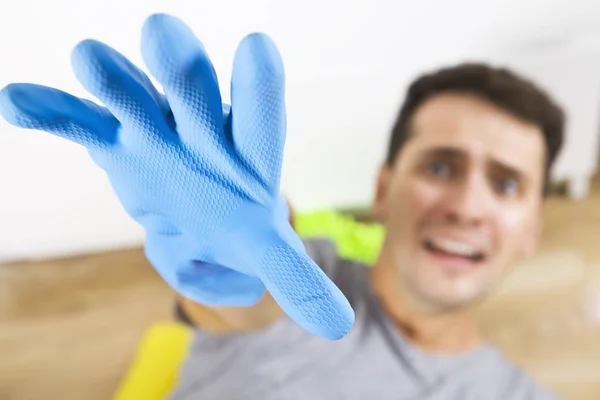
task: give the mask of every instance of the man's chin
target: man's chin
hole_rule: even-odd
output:
[[[417,274],[414,278],[412,286],[416,295],[421,298],[431,306],[443,310],[463,308],[468,307],[480,301],[487,293],[483,272],[489,270],[489,265],[482,264],[474,266],[453,265],[449,266],[443,263],[422,262],[424,263],[417,264],[419,267]]]
[[[469,308],[479,303],[484,296],[483,290],[466,292],[454,289],[442,290],[433,291],[426,287],[418,291],[418,296],[425,307],[431,311],[442,312],[457,311],[457,310]]]

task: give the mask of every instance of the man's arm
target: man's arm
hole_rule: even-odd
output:
[[[145,254],[151,264],[177,293],[197,303],[244,306],[260,301],[266,287],[286,315],[307,332],[331,340],[343,338],[354,324],[354,311],[341,291],[307,253],[289,225],[279,190],[286,131],[285,76],[282,59],[273,40],[263,33],[247,34],[236,49],[231,77],[231,106],[223,103],[213,66],[203,45],[183,21],[167,14],[155,14],[146,19],[142,32],[142,54],[147,67],[168,95],[161,94],[147,75],[122,54],[104,43],[90,39],[80,42],[71,53],[71,63],[78,80],[103,106],[55,88],[28,83],[12,83],[0,90],[0,116],[18,128],[42,130],[85,147],[96,164],[104,170],[125,211],[143,227],[146,233]]]
[[[181,296],[178,297],[178,305],[186,320],[194,326],[206,331],[217,334],[224,334],[238,332],[246,332],[265,328],[280,319],[285,314],[271,295],[267,292],[263,297],[256,305],[249,307],[212,307],[196,303],[191,300]],[[292,227],[295,228],[295,223],[294,212],[288,199],[289,220]]]

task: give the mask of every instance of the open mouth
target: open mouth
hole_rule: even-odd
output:
[[[472,262],[482,262],[485,258],[485,253],[477,247],[463,242],[444,239],[427,239],[424,243],[425,248],[432,254],[435,255],[460,260],[464,260]]]

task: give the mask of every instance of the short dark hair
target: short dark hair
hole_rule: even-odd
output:
[[[402,147],[410,137],[410,129],[411,119],[420,105],[433,96],[444,93],[463,93],[473,95],[486,100],[521,119],[540,127],[544,136],[546,147],[546,157],[544,194],[548,191],[550,170],[562,146],[564,133],[565,118],[564,111],[545,91],[529,80],[506,68],[493,67],[484,63],[464,63],[440,69],[420,76],[409,86],[406,97],[393,127],[386,160],[390,166],[394,163]]]

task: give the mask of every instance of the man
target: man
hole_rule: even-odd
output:
[[[197,331],[172,399],[548,399],[555,398],[509,362],[477,333],[475,307],[510,271],[512,265],[535,252],[550,169],[562,144],[564,113],[539,88],[511,72],[481,64],[464,64],[435,71],[417,79],[410,87],[394,127],[387,156],[379,174],[373,212],[387,231],[380,255],[372,268],[340,258],[333,245],[325,240],[306,241],[303,248],[336,287],[332,290],[307,264],[282,220],[287,218],[279,199],[257,207],[243,208],[220,229],[211,230],[212,219],[196,217],[213,197],[228,199],[229,192],[204,189],[198,175],[216,175],[230,187],[244,188],[244,182],[235,183],[241,167],[229,168],[228,159],[206,153],[194,137],[221,131],[190,123],[183,115],[210,114],[213,104],[202,99],[215,95],[213,88],[197,84],[210,70],[190,32],[172,17],[153,16],[145,27],[144,57],[151,71],[164,85],[171,112],[143,75],[120,56],[93,42],[77,49],[75,66],[88,59],[92,75],[78,74],[85,86],[107,104],[109,112],[64,94],[37,87],[13,86],[2,91],[2,116],[18,126],[46,130],[86,145],[95,161],[108,172],[116,191],[129,213],[148,229],[148,259],[181,295],[180,313]],[[281,125],[279,109],[265,106],[281,95],[273,47],[262,39],[253,38],[240,51],[246,70],[234,63],[232,109],[226,111],[223,123],[241,154],[237,162],[247,166],[256,161],[244,144],[248,143],[267,160],[272,142],[240,139],[240,130],[256,121],[274,140]],[[189,149],[147,154],[174,127]],[[172,164],[197,150],[204,158],[200,167],[172,170]],[[254,173],[267,187],[280,164],[254,164]],[[275,246],[263,246],[266,242],[278,240],[272,232],[290,239]],[[121,144],[129,149],[145,149],[116,154]],[[160,146],[168,148],[179,139],[172,137]],[[351,306],[354,314],[349,313],[337,287]],[[255,258],[254,247],[269,247]],[[268,266],[251,269],[265,260],[273,260]],[[267,74],[264,86],[255,83]],[[208,239],[209,246],[193,247]],[[221,137],[209,136],[220,146]],[[219,240],[226,233],[229,241]]]

